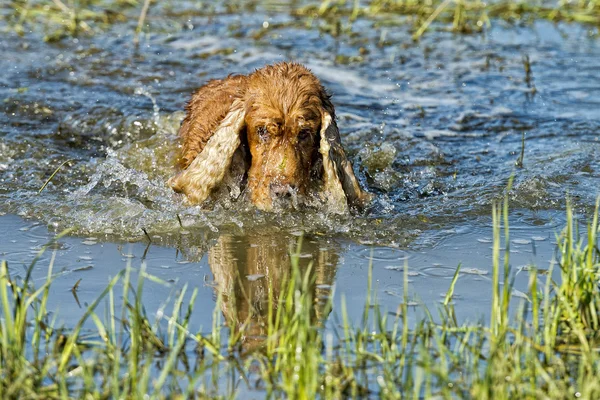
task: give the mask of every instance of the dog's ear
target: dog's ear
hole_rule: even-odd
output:
[[[186,116],[182,123],[179,132],[182,146],[178,163],[181,170],[188,167],[196,157],[202,151],[225,117],[229,112],[234,101],[245,96],[247,84],[247,76],[241,75],[233,75],[223,79],[209,81],[195,92],[186,106]]]
[[[331,209],[337,212],[344,212],[348,207],[362,209],[371,199],[371,195],[362,190],[354,174],[352,166],[346,155],[341,143],[339,131],[333,116],[329,112],[323,111],[320,135],[320,147],[319,151],[323,159],[323,172],[324,192]]]
[[[169,180],[169,185],[177,192],[186,194],[189,203],[198,204],[207,199],[212,189],[216,187],[223,179],[231,163],[235,152],[240,144],[240,132],[244,126],[245,109],[244,102],[240,99],[235,99],[231,105],[226,115],[213,132],[202,149],[185,169]]]

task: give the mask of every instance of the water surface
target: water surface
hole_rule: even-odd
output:
[[[21,37],[5,32],[0,38],[0,193],[0,256],[8,261],[11,273],[20,274],[44,242],[66,227],[74,230],[56,246],[55,273],[59,273],[52,296],[66,323],[77,317],[80,306],[91,302],[115,274],[129,263],[138,269],[144,263],[150,273],[173,283],[173,287],[154,286],[146,292],[145,306],[157,311],[172,291],[186,283],[199,287],[195,325],[209,327],[218,291],[226,296],[221,311],[227,320],[243,320],[251,308],[263,312],[267,284],[279,286],[289,267],[289,252],[302,236],[303,269],[312,261],[318,299],[336,293],[332,315],[324,315],[319,301],[314,312],[334,330],[343,295],[353,318],[359,318],[366,294],[369,263],[373,266],[374,294],[391,314],[403,300],[403,266],[409,265],[409,298],[435,308],[447,290],[456,266],[461,262],[463,272],[457,284],[455,302],[460,320],[476,320],[488,314],[491,289],[491,203],[503,197],[509,177],[515,175],[511,192],[511,256],[517,297],[528,285],[527,265],[547,269],[553,257],[554,237],[564,224],[563,211],[567,193],[580,215],[590,211],[598,194],[600,113],[600,86],[596,83],[600,46],[581,26],[555,26],[543,22],[527,28],[496,26],[484,35],[461,36],[435,31],[416,44],[405,27],[374,28],[370,21],[357,21],[353,34],[335,38],[297,23],[290,14],[259,9],[242,15],[221,12],[207,17],[200,12],[185,17],[175,28],[159,18],[152,20],[154,31],[142,37],[140,49],[133,47],[131,25],[116,26],[105,33],[47,44],[35,33]],[[248,73],[264,64],[291,59],[307,65],[333,94],[343,140],[362,184],[376,196],[373,205],[362,215],[331,215],[319,210],[270,214],[257,211],[247,202],[223,198],[206,208],[188,207],[165,184],[173,174],[181,112],[191,92],[207,80],[233,73]],[[43,280],[52,254],[49,250],[37,264],[34,277]],[[516,166],[525,136],[523,167]],[[66,162],[42,191],[38,192],[53,172]],[[525,60],[531,63],[532,75],[525,74]],[[76,299],[70,290],[80,278]],[[387,44],[378,46],[384,28]]]

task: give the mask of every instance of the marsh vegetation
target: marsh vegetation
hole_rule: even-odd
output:
[[[180,29],[184,27],[186,17],[219,15],[223,13],[238,14],[255,11],[259,9],[272,13],[286,12],[295,18],[295,23],[305,24],[309,28],[317,28],[334,36],[345,34],[360,35],[360,30],[353,29],[353,23],[360,19],[372,20],[375,26],[408,26],[413,32],[413,39],[417,40],[429,29],[440,29],[467,34],[483,32],[493,23],[530,24],[541,19],[553,22],[577,22],[597,27],[600,23],[600,2],[593,0],[564,1],[560,0],[499,0],[487,2],[479,0],[435,0],[429,1],[407,0],[374,0],[370,1],[350,0],[294,1],[287,3],[269,0],[249,1],[229,0],[222,2],[189,2],[141,0],[80,0],[64,2],[60,0],[45,1],[10,0],[3,8],[2,13],[12,29],[20,34],[41,28],[46,33],[45,39],[50,41],[59,40],[65,37],[90,34],[105,30],[114,24],[135,24],[136,40],[139,33],[143,31],[150,33],[155,29],[160,32],[166,29]],[[286,24],[277,24],[270,29],[285,27]],[[380,44],[386,43],[383,36]]]
[[[443,300],[434,311],[419,304],[412,304],[408,264],[404,269],[404,294],[397,310],[391,313],[381,309],[373,293],[371,275],[366,285],[362,319],[350,321],[344,305],[331,316],[331,297],[317,296],[321,273],[318,264],[302,262],[303,240],[290,250],[289,265],[279,265],[278,275],[268,275],[261,300],[250,292],[237,291],[239,298],[228,287],[244,280],[237,275],[220,282],[212,328],[201,331],[190,328],[190,316],[195,312],[197,291],[185,284],[153,314],[147,312],[141,298],[148,280],[168,287],[169,283],[148,274],[144,266],[129,266],[113,278],[95,301],[88,305],[77,325],[68,327],[56,325],[57,317],[46,308],[53,278],[53,258],[48,268],[48,279],[36,288],[30,279],[34,261],[22,278],[12,278],[4,261],[0,269],[0,297],[3,313],[1,323],[0,394],[6,398],[146,398],[177,398],[232,397],[258,391],[271,398],[339,398],[348,397],[413,398],[595,398],[599,395],[598,370],[600,286],[600,253],[597,246],[598,210],[585,226],[574,219],[571,208],[567,205],[567,225],[557,235],[556,260],[545,273],[533,266],[528,269],[529,289],[518,301],[513,298],[514,271],[510,262],[510,230],[508,226],[508,201],[493,205],[492,300],[489,320],[460,325],[455,318],[453,285],[462,278],[459,265]],[[413,325],[408,320],[410,307],[421,307],[426,316]],[[323,330],[322,320],[330,317],[339,321],[333,331]],[[558,282],[551,278],[554,267],[561,272]],[[215,275],[228,273],[222,265]],[[104,313],[97,309],[104,302]]]

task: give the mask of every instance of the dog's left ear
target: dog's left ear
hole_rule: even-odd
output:
[[[323,109],[320,136],[320,147],[319,151],[323,159],[323,179],[325,196],[332,210],[339,212],[345,212],[348,207],[358,209],[362,209],[371,199],[371,195],[367,192],[362,190],[353,171],[352,165],[348,159],[342,146],[339,131],[333,115]]]

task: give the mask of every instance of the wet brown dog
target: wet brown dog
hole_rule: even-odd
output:
[[[318,195],[333,211],[344,212],[350,208],[361,208],[371,196],[361,189],[343,149],[335,119],[335,112],[329,96],[320,82],[308,69],[299,64],[283,62],[264,67],[248,75],[234,75],[221,80],[212,80],[195,92],[186,108],[187,114],[179,132],[182,142],[182,150],[179,163],[182,171],[168,181],[174,190],[185,194],[191,204],[202,203],[227,176],[241,170],[247,176],[247,186],[251,200],[259,209],[272,210],[275,203],[285,198]]]

